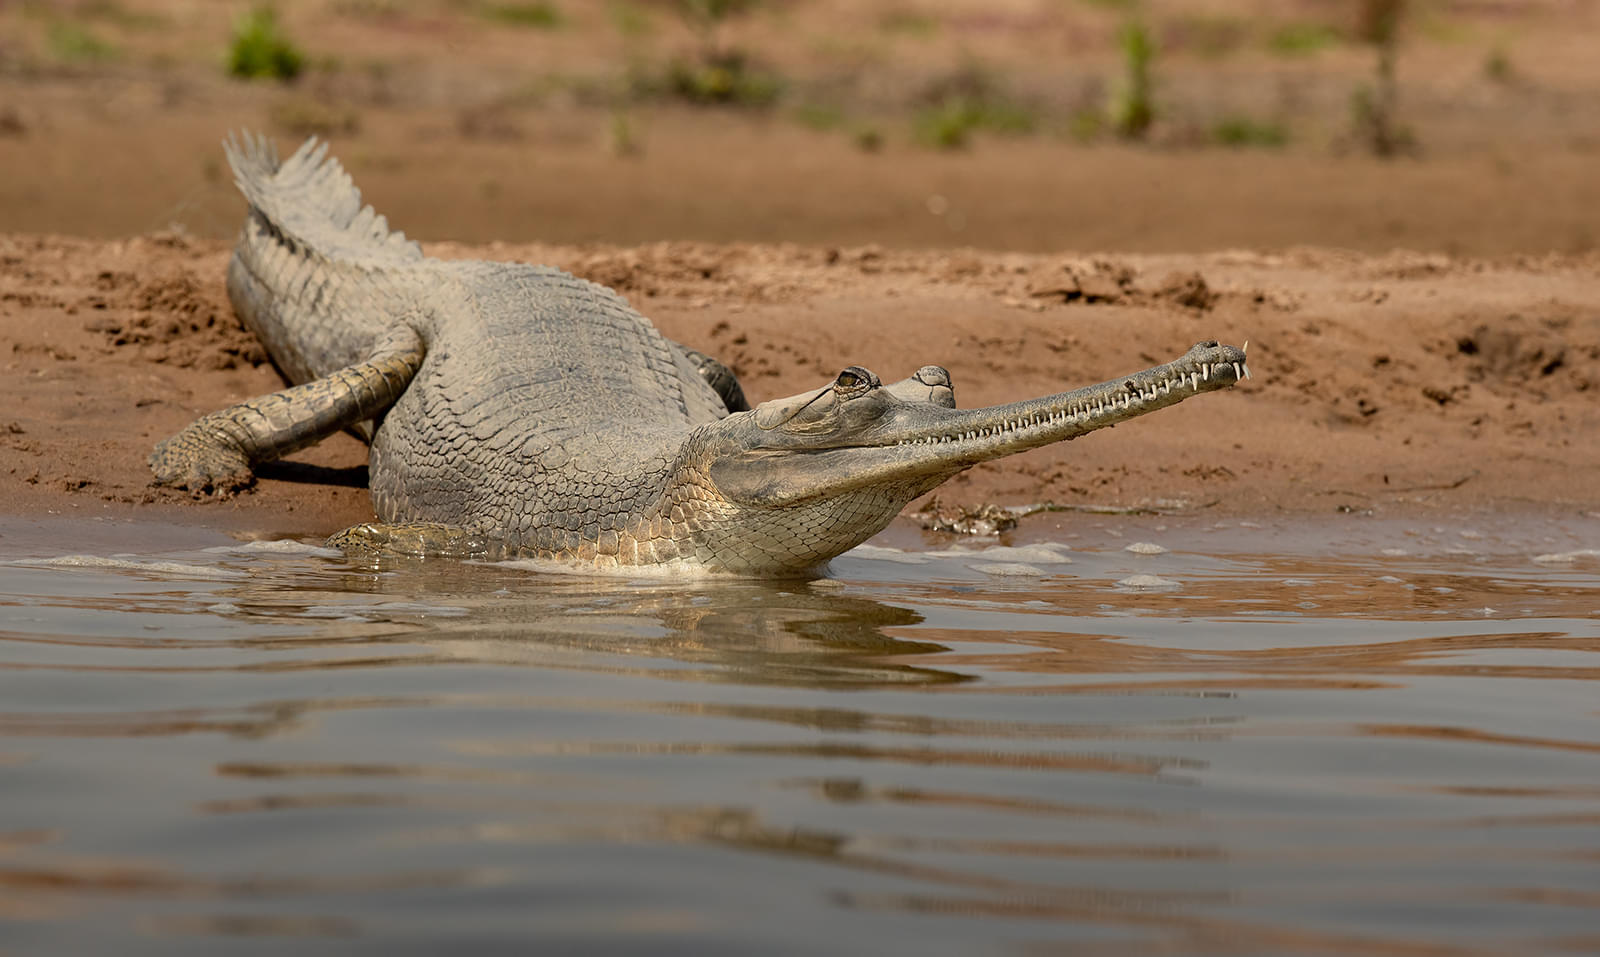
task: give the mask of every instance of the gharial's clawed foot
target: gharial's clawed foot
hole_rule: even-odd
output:
[[[157,445],[148,462],[155,476],[155,484],[189,490],[197,495],[211,494],[225,497],[254,485],[255,477],[248,459],[243,453],[228,445],[219,443],[206,434],[198,432],[192,427]]]
[[[373,522],[354,526],[335,534],[327,540],[326,545],[350,554],[365,555],[389,554],[419,557],[476,558],[489,557],[490,544],[482,535],[451,525],[421,522],[392,524]]]

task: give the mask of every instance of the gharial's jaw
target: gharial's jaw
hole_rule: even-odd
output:
[[[1137,417],[1202,393],[1229,387],[1248,375],[1244,350],[1212,342],[1199,343],[1177,360],[1089,387],[1005,405],[961,411],[931,402],[905,400],[866,371],[852,366],[832,387],[771,403],[715,423],[721,441],[711,441],[710,476],[727,499],[754,506],[783,507],[879,485],[926,489],[977,463],[1070,439]]]

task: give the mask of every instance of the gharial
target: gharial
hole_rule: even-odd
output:
[[[749,407],[734,375],[718,361],[668,339],[614,291],[544,265],[430,259],[362,201],[349,176],[314,137],[281,164],[269,140],[247,134],[226,144],[227,155],[250,210],[227,270],[227,292],[241,321],[260,338],[291,387],[205,416],[157,446],[149,460],[158,482],[199,491],[235,490],[253,481],[252,468],[349,428],[370,441],[369,488],[379,522],[357,525],[329,541],[346,549],[459,556],[530,557],[600,569],[650,565],[750,575],[804,574],[879,532],[911,501],[977,463],[1075,437],[1231,384],[1248,374],[1242,349],[1203,341],[1174,361],[1094,386],[991,408],[957,411],[949,374],[935,365],[890,385],[855,365],[818,389]]]

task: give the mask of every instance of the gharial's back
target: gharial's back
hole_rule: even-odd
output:
[[[363,204],[347,173],[320,148],[304,148],[280,165],[265,140],[230,145],[229,156],[252,209],[229,268],[229,293],[239,315],[263,339],[278,366],[292,382],[309,382],[366,359],[387,338],[411,330],[420,341],[422,356],[417,373],[373,431],[371,482],[377,512],[385,519],[435,521],[462,525],[499,524],[515,509],[527,525],[565,525],[562,499],[637,471],[644,459],[661,468],[663,442],[726,414],[726,408],[685,355],[615,292],[553,268],[506,263],[433,261]]]
[[[371,485],[377,514],[387,521],[420,520],[462,525],[545,529],[544,539],[604,526],[603,515],[660,494],[684,437],[694,426],[726,416],[726,408],[680,350],[611,291],[551,268],[474,262],[441,265],[435,315],[421,320],[428,352],[415,379],[387,415],[372,444]]]

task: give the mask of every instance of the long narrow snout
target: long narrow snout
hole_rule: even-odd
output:
[[[1199,343],[1179,359],[1126,376],[1055,395],[999,406],[952,412],[916,409],[896,418],[904,419],[890,435],[875,437],[875,444],[904,448],[929,447],[930,458],[946,463],[973,464],[1070,439],[1180,402],[1195,395],[1227,388],[1248,375],[1244,350],[1214,342]]]
[[[1202,393],[1228,388],[1248,375],[1244,350],[1212,341],[1199,343],[1175,361],[1083,388],[1011,404],[961,411],[933,403],[904,401],[887,389],[876,390],[877,415],[859,428],[832,434],[822,431],[753,450],[712,470],[719,487],[748,503],[779,507],[874,486],[910,489],[929,487],[975,464],[1070,439],[1170,406]]]

